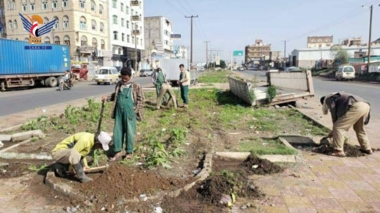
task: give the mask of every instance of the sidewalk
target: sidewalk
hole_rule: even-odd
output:
[[[269,198],[261,204],[261,208],[266,212],[271,213],[280,213],[284,212],[297,213],[338,213],[342,212],[357,213],[371,213],[380,212],[380,152],[377,152],[370,156],[355,158],[340,158],[307,152],[303,152],[304,162],[302,165],[296,165],[279,175],[261,178],[256,182],[261,189],[266,193]],[[312,117],[328,127],[332,126],[330,116],[324,116],[316,98],[301,101],[297,104],[300,111]],[[379,147],[379,133],[374,128],[379,125],[373,121],[367,129],[369,134],[370,139],[374,147]],[[357,143],[356,137],[352,129],[348,135],[352,143]]]

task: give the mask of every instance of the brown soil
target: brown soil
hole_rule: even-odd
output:
[[[248,172],[252,174],[261,175],[272,174],[279,173],[284,171],[284,168],[265,159],[261,159],[255,156],[250,156],[241,164],[246,167]]]
[[[344,150],[347,158],[348,157],[359,157],[366,156],[366,154],[360,151],[360,146],[353,146],[347,143],[344,144]],[[320,153],[327,154],[328,154],[333,151],[333,148],[332,148],[327,140],[327,139],[324,138],[320,140],[322,145],[316,148],[315,151]],[[375,150],[374,150],[372,151],[377,151]]]
[[[31,172],[31,171],[28,170],[28,166],[30,166],[30,165],[23,163],[9,163],[9,165],[4,167],[0,168],[0,179],[11,178],[19,177],[23,175],[25,175]]]
[[[155,194],[159,191],[165,191],[174,190],[186,184],[186,181],[172,178],[165,178],[153,171],[149,170],[148,171],[137,168],[133,168],[120,164],[110,165],[110,168],[91,182],[78,185],[76,185],[81,193],[82,193],[94,204],[97,209],[104,207],[109,209],[118,205],[123,204],[123,201],[137,197],[138,199],[143,193],[148,197]]]
[[[176,198],[166,197],[165,196],[161,205],[165,212],[172,213],[185,213],[202,212],[219,213],[226,209],[225,205],[220,203],[223,196],[230,196],[233,192],[238,199],[244,199],[259,198],[265,196],[248,178],[248,174],[249,172],[244,164],[248,164],[247,162],[260,162],[258,161],[254,161],[249,158],[249,161],[242,163],[241,161],[229,161],[221,159],[214,160],[213,171],[212,175],[204,181],[197,184],[188,191],[187,192],[183,192]],[[272,169],[273,173],[276,169]]]

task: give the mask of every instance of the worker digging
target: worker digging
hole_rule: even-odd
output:
[[[61,142],[57,144],[55,148],[52,151],[52,156],[55,161],[54,167],[54,171],[57,177],[68,177],[68,173],[73,174],[75,170],[75,172],[80,182],[88,182],[93,180],[85,175],[85,170],[90,169],[87,163],[86,156],[94,149],[104,148],[102,149],[106,151],[109,149],[109,144],[112,140],[111,135],[105,132],[101,132],[97,135],[85,132],[81,132],[70,136],[65,139]],[[69,165],[73,166],[73,171],[69,172],[70,170]]]
[[[152,82],[155,86],[156,90],[156,94],[158,98],[162,87],[162,86],[166,81],[165,76],[161,68],[157,68],[157,69],[152,75]],[[164,106],[167,102],[166,94],[163,94],[165,95],[161,98],[162,104],[164,104]]]
[[[343,92],[333,93],[320,99],[322,106],[323,113],[327,115],[329,110],[330,111],[333,123],[333,129],[328,136],[328,138],[332,138],[332,143],[334,150],[329,154],[333,156],[344,157],[345,153],[343,149],[345,140],[344,133],[347,132],[353,125],[353,128],[356,133],[358,141],[361,147],[361,152],[368,154],[372,154],[373,152],[368,138],[365,130],[364,125],[368,125],[370,118],[370,104],[361,98],[355,95]]]
[[[173,90],[171,86],[168,82],[165,82],[161,87],[160,92],[157,99],[157,109],[159,109],[161,108],[162,98],[167,94],[169,94],[169,98],[166,103],[166,104],[164,105],[169,106],[171,100],[173,103],[174,108],[177,108],[177,104],[176,97],[174,94]]]
[[[110,158],[109,161],[117,161],[122,160],[123,157],[122,152],[124,141],[126,141],[126,159],[131,159],[134,148],[134,141],[136,130],[136,122],[137,120],[141,121],[143,117],[143,111],[144,95],[141,87],[138,83],[129,81],[132,79],[132,72],[131,68],[122,68],[120,72],[121,76],[121,80],[116,84],[115,92],[108,96],[101,97],[103,101],[109,101],[114,102],[112,112],[112,118],[115,119],[113,134],[113,157]]]

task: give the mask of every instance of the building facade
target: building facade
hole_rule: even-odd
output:
[[[170,58],[173,52],[173,40],[171,39],[171,35],[173,32],[172,23],[166,18],[162,16],[157,16],[155,17],[145,17],[145,38],[146,42],[145,49],[145,56],[147,59],[155,55],[160,55],[165,58]]]
[[[322,48],[329,47],[333,46],[333,36],[312,36],[307,38],[307,48]]]
[[[352,37],[354,38],[350,38],[343,40],[342,45],[347,46],[359,46],[363,45],[362,42],[362,38],[360,37]]]
[[[4,0],[0,0],[0,38],[5,38],[6,36],[6,28],[5,13],[4,8],[5,10]]]
[[[75,61],[87,61],[93,58],[101,58],[101,51],[107,49],[108,43],[108,9],[107,0],[80,0],[76,1],[62,0],[6,0],[5,5],[5,17],[7,25],[7,38],[12,39],[29,41],[29,32],[24,29],[19,13],[25,16],[39,15],[43,20],[43,24],[49,23],[55,19],[57,20],[51,32],[42,36],[42,43],[67,45],[70,47],[71,59]]]
[[[271,55],[271,44],[264,44],[262,40],[260,39],[256,39],[254,44],[249,45],[245,47],[245,63],[248,63],[253,60],[269,60]]]
[[[136,1],[132,0],[108,0],[109,14],[109,41],[110,45],[108,49],[112,50],[112,59],[105,65],[120,67],[126,66],[136,68],[135,60],[137,55],[137,60],[139,63],[142,59],[141,54],[145,47],[144,30],[144,9],[143,0]]]

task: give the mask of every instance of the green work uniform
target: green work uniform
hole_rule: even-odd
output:
[[[188,93],[189,87],[188,85],[184,86],[181,84],[180,88],[181,92],[181,97],[184,103],[185,104],[187,105],[189,101],[188,97]],[[181,72],[180,76],[180,80],[184,79],[183,78],[183,72]]]
[[[117,153],[122,151],[124,139],[126,136],[126,148],[127,154],[132,154],[134,147],[134,140],[136,129],[136,115],[134,111],[134,105],[132,93],[132,87],[121,89],[117,98],[115,122],[113,133],[114,147],[114,152]]]
[[[161,88],[162,88],[162,84],[165,83],[165,78],[162,71],[161,71],[157,73],[156,87],[156,91],[157,97],[159,96]],[[167,100],[166,93],[163,97],[162,102],[162,104],[165,104]]]

